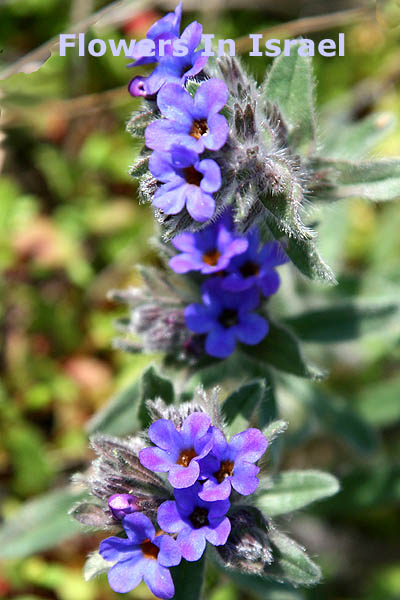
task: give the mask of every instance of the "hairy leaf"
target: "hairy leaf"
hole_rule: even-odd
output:
[[[291,260],[301,273],[310,279],[324,281],[330,284],[336,284],[336,278],[330,267],[325,263],[320,254],[314,241],[312,240],[301,240],[291,237],[288,241],[286,252]]]
[[[293,540],[284,534],[273,528],[270,529],[269,536],[275,557],[277,554],[276,562],[271,565],[271,572],[275,574],[277,578],[282,577],[282,579],[296,585],[312,585],[318,583],[322,576],[320,568],[310,559],[303,548]]]
[[[331,171],[331,177],[335,185],[330,188],[326,193],[327,197],[332,199],[359,198],[376,202],[382,202],[394,200],[400,198],[400,161],[395,159],[364,161],[359,163],[341,160],[321,160],[321,167]]]
[[[140,380],[140,397],[139,418],[141,426],[144,429],[148,427],[151,421],[146,405],[146,400],[155,400],[156,398],[160,398],[167,404],[173,403],[174,399],[174,390],[172,382],[158,373],[152,364],[143,374]]]
[[[339,490],[339,484],[337,480],[333,475],[315,470],[302,470],[285,471],[273,477],[263,479],[256,494],[256,501],[257,505],[264,513],[266,517],[274,516],[287,513],[297,509],[302,508],[313,502],[334,494]]]
[[[315,136],[315,120],[313,90],[314,86],[313,79],[311,58],[299,56],[297,50],[303,45],[300,40],[297,46],[291,48],[291,56],[282,55],[274,61],[265,85],[265,93],[268,101],[276,104],[282,113],[289,127],[290,141],[294,146],[308,148],[313,144]]]
[[[97,413],[92,418],[89,422],[87,428],[89,434],[98,433],[104,433],[121,436],[131,434],[139,428],[138,415],[138,404],[140,397],[140,389],[139,382],[135,381],[134,383],[115,396]]]

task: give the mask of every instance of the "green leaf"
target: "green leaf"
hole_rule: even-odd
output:
[[[346,158],[353,160],[362,158],[371,150],[375,147],[377,143],[393,129],[395,122],[393,116],[388,113],[377,113],[368,116],[360,121],[351,120],[351,116],[343,120],[341,113],[339,116],[340,121],[329,116],[324,123],[324,128],[325,134],[322,141],[322,150],[321,154],[325,157],[341,159]]]
[[[326,169],[331,170],[331,178],[334,185],[325,192],[328,199],[360,198],[376,202],[382,202],[394,200],[400,198],[400,160],[392,159],[369,161],[364,161],[359,163],[341,160],[327,160],[321,160],[321,167]]]
[[[316,379],[321,379],[326,375],[314,366],[308,363],[303,355],[297,338],[288,330],[279,324],[269,321],[270,325],[270,329],[268,334],[261,343],[254,348],[249,346],[246,347],[246,352],[255,356],[258,360],[263,362],[280,370],[302,377]]]
[[[174,401],[174,390],[172,382],[158,373],[152,364],[143,374],[140,380],[140,403],[138,415],[140,423],[142,429],[146,429],[150,425],[151,419],[145,403],[149,400],[155,400],[156,398],[160,398],[167,404],[172,404]]]
[[[128,132],[137,137],[143,137],[146,128],[155,118],[154,111],[150,110],[140,110],[132,113],[126,127]]]
[[[287,513],[302,508],[315,501],[337,493],[339,489],[339,484],[337,480],[333,475],[315,470],[294,471],[285,471],[272,477],[263,479],[256,494],[256,504],[259,509],[262,510],[266,517],[270,517]]]
[[[344,342],[377,331],[380,335],[385,331],[395,334],[400,330],[400,304],[395,301],[384,302],[380,301],[375,302],[367,301],[355,301],[351,302],[345,302],[321,309],[314,309],[286,319],[285,322],[303,341],[323,343]]]
[[[143,158],[141,157],[130,167],[129,172],[130,175],[135,178],[138,178],[144,175],[148,172],[149,156]]]
[[[374,384],[370,384],[364,389],[359,392],[356,398],[356,407],[360,415],[370,424],[377,427],[383,427],[396,424],[400,421],[400,376]]]
[[[183,559],[179,565],[171,569],[171,573],[173,578],[175,589],[175,594],[172,600],[200,600],[202,594],[202,590],[205,573],[205,552],[201,559],[195,562],[188,562]]]
[[[231,436],[243,431],[248,428],[254,414],[265,394],[266,385],[263,380],[258,380],[246,384],[242,386],[230,395],[224,402],[222,408],[222,412],[226,419],[229,427],[229,431]]]
[[[290,259],[303,275],[312,280],[320,281],[324,281],[330,284],[336,284],[337,282],[334,274],[330,267],[323,260],[318,250],[314,240],[301,240],[294,237],[290,237],[287,244],[286,252]]]
[[[73,504],[83,499],[87,494],[74,491],[68,486],[48,493],[28,502],[13,516],[4,522],[0,528],[0,558],[6,559],[23,558],[32,554],[48,549],[65,540],[82,530],[79,524],[73,521],[68,512]]]
[[[297,50],[303,45],[300,40],[297,46],[291,48],[291,56],[282,55],[274,61],[265,84],[265,94],[268,101],[276,104],[282,113],[288,126],[291,144],[300,147],[304,146],[308,149],[314,143],[315,133],[314,88],[311,58],[299,56]]]
[[[87,430],[89,434],[100,433],[122,436],[134,433],[139,428],[138,413],[138,409],[140,398],[140,389],[139,380],[135,382],[117,394],[97,413],[92,418],[88,423]]]
[[[271,573],[275,573],[276,577],[281,577],[294,585],[312,585],[318,583],[322,576],[320,568],[310,559],[303,548],[292,539],[272,527],[269,532],[269,537],[276,563],[273,563],[270,568]]]

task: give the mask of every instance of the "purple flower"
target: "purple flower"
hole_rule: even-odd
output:
[[[152,96],[157,93],[162,86],[167,83],[175,83],[183,85],[187,78],[195,76],[202,71],[209,57],[202,55],[202,50],[195,50],[200,43],[202,34],[202,25],[197,22],[192,22],[184,31],[179,39],[184,44],[188,51],[185,56],[174,56],[171,54],[167,54],[163,57],[157,57],[159,63],[147,78],[139,77],[140,86],[136,77],[131,81],[128,87],[129,92],[134,96]]]
[[[163,86],[157,97],[157,103],[160,110],[165,119],[158,119],[148,126],[145,133],[146,147],[160,151],[167,150],[174,144],[180,144],[200,154],[206,149],[213,150],[220,150],[227,140],[229,128],[226,118],[218,113],[226,104],[228,97],[228,90],[226,85],[221,79],[209,79],[200,85],[194,98],[179,84],[169,83]]]
[[[248,242],[248,247],[246,252],[238,256],[233,258],[229,265],[227,276],[224,278],[222,286],[225,290],[236,292],[248,289],[255,285],[261,290],[264,295],[268,297],[273,294],[278,290],[280,283],[280,278],[274,267],[285,263],[289,260],[284,253],[279,243],[275,242],[267,242],[259,249],[260,243],[260,239],[258,230],[254,230],[247,236]]]
[[[210,425],[210,417],[203,413],[196,412],[189,415],[185,420],[181,429],[177,430],[172,422],[166,419],[159,419],[150,426],[148,433],[150,439],[156,446],[143,449],[139,453],[139,459],[142,465],[151,471],[160,472],[169,472],[169,481],[174,488],[185,488],[194,484],[198,478],[200,473],[198,461],[206,456],[212,447],[212,435],[207,435]]]
[[[134,62],[127,65],[129,67],[134,67],[158,61],[160,57],[158,52],[160,40],[172,40],[177,39],[179,35],[182,12],[182,1],[177,6],[174,12],[169,13],[157,21],[151,26],[146,35],[146,38],[154,41],[155,47],[155,57],[144,56],[140,42],[135,45],[132,56]],[[165,52],[172,52],[172,45],[165,45]]]
[[[155,192],[153,200],[154,205],[168,215],[180,213],[185,206],[194,221],[203,222],[211,218],[215,211],[215,202],[212,194],[221,187],[221,175],[219,165],[213,160],[209,159],[199,160],[198,155],[182,146],[172,146],[169,153],[153,152],[150,158],[149,168],[154,177],[165,184]]]
[[[248,345],[256,345],[267,335],[269,328],[268,321],[253,312],[259,304],[259,291],[254,287],[234,294],[228,293],[222,288],[220,279],[212,279],[203,284],[202,291],[203,304],[192,304],[186,307],[185,312],[186,325],[190,330],[200,334],[207,334],[205,348],[209,355],[219,358],[226,358],[234,351],[236,340]]]
[[[154,595],[163,599],[173,598],[175,592],[174,585],[168,567],[178,565],[181,559],[181,554],[175,540],[167,535],[156,535],[154,527],[150,519],[141,513],[135,513],[125,517],[122,522],[127,538],[109,537],[100,543],[99,552],[105,560],[117,563],[108,571],[108,581],[113,590],[120,593],[126,593],[138,586],[143,579]]]
[[[186,273],[192,270],[197,270],[204,274],[211,274],[225,269],[228,265],[232,257],[245,251],[248,245],[246,238],[240,237],[232,232],[232,219],[228,210],[217,222],[209,225],[201,231],[195,233],[185,232],[175,237],[172,242],[175,247],[183,252],[173,257],[169,262],[170,267],[177,273]]]
[[[229,497],[232,487],[239,493],[246,496],[252,494],[258,486],[260,480],[256,477],[260,469],[254,463],[263,455],[267,448],[268,441],[259,429],[251,428],[233,436],[228,444],[224,435],[219,429],[213,427],[213,448],[211,453],[200,462],[201,476],[206,479],[199,493],[200,498],[207,501],[223,500]]]
[[[198,483],[190,488],[183,490],[175,490],[175,501],[166,501],[159,507],[157,517],[160,528],[169,533],[177,533],[177,543],[182,556],[188,561],[198,561],[203,554],[207,541],[216,546],[224,545],[228,538],[231,528],[230,520],[225,516],[230,506],[229,500],[210,502],[204,501],[197,495],[202,486]]]
[[[140,509],[137,503],[137,499],[134,495],[130,494],[113,494],[108,500],[108,505],[112,514],[116,520],[122,520],[125,516]]]

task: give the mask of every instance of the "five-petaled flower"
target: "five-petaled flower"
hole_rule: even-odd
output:
[[[148,436],[155,446],[146,448],[139,452],[139,459],[143,466],[152,471],[159,472],[169,472],[169,481],[174,488],[186,488],[193,485],[198,479],[200,472],[198,461],[210,452],[212,445],[212,436],[209,430],[211,422],[209,416],[204,413],[194,412],[186,418],[180,430],[177,430],[173,423],[166,419],[159,419],[150,426]]]
[[[227,269],[227,274],[222,283],[222,287],[229,292],[236,292],[246,290],[253,286],[257,286],[267,298],[278,290],[280,283],[280,279],[278,274],[274,267],[284,264],[289,260],[278,242],[267,242],[260,249],[260,237],[258,229],[253,229],[247,237],[248,241],[248,247],[245,253],[233,258]]]
[[[201,84],[197,90],[194,98],[180,85],[171,83],[163,86],[157,97],[157,103],[162,115],[166,118],[154,121],[146,128],[145,135],[146,146],[154,150],[162,151],[167,150],[174,144],[180,144],[200,154],[206,149],[213,151],[220,150],[227,140],[229,127],[226,118],[218,112],[225,106],[228,96],[227,85],[220,79],[209,79]]]
[[[107,561],[115,563],[108,572],[109,584],[114,591],[121,593],[127,593],[136,587],[143,579],[153,594],[162,599],[168,599],[173,597],[175,592],[174,585],[168,567],[179,565],[181,558],[181,553],[175,540],[167,535],[157,535],[154,526],[148,517],[141,513],[136,513],[125,516],[122,523],[128,538],[114,537],[107,538],[100,543],[99,553]]]
[[[266,336],[269,330],[268,322],[261,316],[253,312],[259,305],[259,291],[254,287],[232,294],[227,293],[222,287],[222,280],[215,278],[204,283],[202,287],[202,296],[203,304],[197,303],[188,305],[185,310],[185,318],[187,327],[194,332],[201,334],[207,334],[205,346],[206,351],[209,355],[219,358],[226,358],[234,351],[236,340],[248,345],[256,345]]]
[[[213,451],[200,462],[201,476],[205,480],[199,493],[200,498],[207,501],[223,500],[229,497],[232,489],[245,496],[252,494],[257,489],[259,482],[257,475],[261,469],[254,464],[265,452],[268,445],[267,439],[259,429],[251,428],[237,434],[228,443],[221,430],[213,426]]]
[[[194,233],[186,232],[179,235],[173,239],[172,243],[181,253],[173,257],[169,262],[170,267],[177,273],[185,273],[192,270],[197,270],[205,275],[215,273],[225,269],[233,256],[243,253],[247,249],[248,243],[246,238],[240,237],[233,232],[232,217],[227,210],[218,221],[209,225],[202,230]]]
[[[203,501],[198,495],[202,485],[198,483],[186,489],[175,490],[175,501],[166,501],[159,507],[157,517],[159,525],[165,532],[178,534],[176,541],[183,558],[190,562],[200,560],[206,546],[206,541],[215,546],[226,544],[231,528],[230,520],[225,516],[230,506],[229,500],[209,502]]]
[[[154,194],[153,205],[160,209],[166,214],[178,214],[185,207],[195,221],[203,222],[211,218],[215,211],[215,201],[212,194],[221,187],[221,173],[218,164],[212,159],[199,160],[197,153],[179,145],[173,145],[168,153],[153,152],[149,161],[149,169],[156,179],[164,183]]]

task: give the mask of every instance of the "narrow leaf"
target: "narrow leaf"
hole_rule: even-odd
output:
[[[339,484],[336,478],[330,474],[314,470],[304,470],[300,471],[285,471],[273,477],[264,479],[260,485],[257,495],[256,503],[265,516],[269,517],[287,513],[304,507],[313,502],[334,494],[339,490]]]
[[[28,502],[13,516],[4,522],[0,528],[0,558],[23,558],[32,554],[40,552],[54,546],[82,530],[80,525],[72,519],[68,512],[74,503],[83,499],[87,494],[74,491],[68,486],[48,493]]]
[[[289,537],[273,528],[270,529],[269,536],[275,557],[277,553],[276,564],[271,565],[271,571],[276,571],[276,577],[281,573],[283,579],[295,585],[312,585],[318,583],[322,576],[319,566],[310,559],[302,547]]]
[[[300,240],[292,236],[288,241],[286,252],[291,260],[303,275],[312,280],[324,281],[330,284],[336,284],[336,278],[330,267],[324,262],[313,240]]]
[[[364,389],[359,392],[356,399],[356,407],[360,415],[370,424],[374,426],[383,427],[396,424],[400,422],[400,376],[374,384],[370,384]]]
[[[315,132],[315,120],[313,90],[313,79],[311,57],[298,56],[298,49],[305,44],[299,41],[298,46],[292,47],[290,56],[282,55],[274,61],[265,85],[265,93],[268,101],[276,104],[282,113],[289,128],[290,142],[296,146],[309,146],[314,142]]]
[[[371,302],[360,301],[356,302],[347,302],[324,308],[311,310],[286,319],[285,323],[304,341],[322,343],[345,342],[376,331],[381,334],[385,331],[395,333],[400,330],[400,304],[394,301],[386,302]]]
[[[335,185],[326,192],[327,196],[333,199],[355,198],[355,197],[377,202],[382,202],[394,200],[400,198],[400,161],[395,159],[389,159],[385,160],[365,161],[359,163],[341,160],[329,160],[321,161],[321,166],[332,171],[331,177]]]

